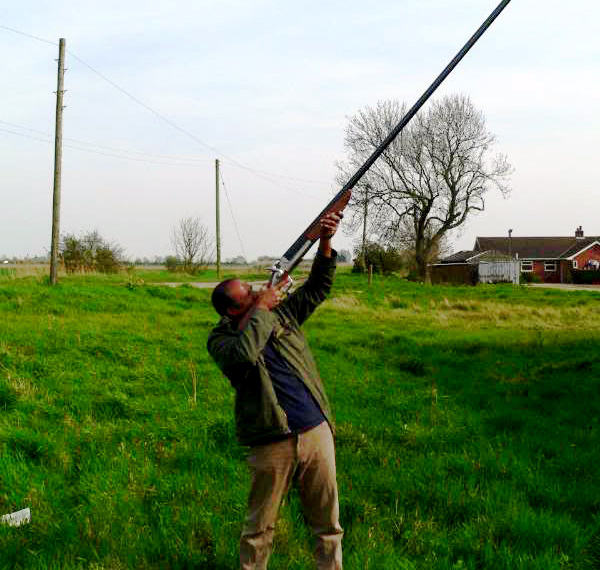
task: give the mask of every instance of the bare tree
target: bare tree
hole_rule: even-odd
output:
[[[368,200],[368,233],[385,243],[400,245],[413,250],[416,268],[420,279],[430,281],[428,265],[443,246],[449,232],[461,226],[470,214],[484,210],[486,193],[494,186],[505,196],[510,192],[507,183],[512,169],[504,155],[491,153],[496,139],[486,128],[484,117],[465,95],[453,95],[431,103],[427,111],[418,115],[391,144],[354,189],[349,208],[352,213],[350,224],[355,231],[363,224]],[[407,109],[396,101],[378,102],[375,108],[366,107],[350,119],[345,138],[348,160],[338,166],[340,171],[339,178],[345,181],[366,159],[401,119]]]
[[[173,228],[172,241],[177,256],[182,262],[183,271],[190,273],[194,273],[198,271],[200,267],[205,266],[211,261],[214,249],[213,239],[210,235],[207,227],[202,224],[199,218],[188,217],[180,220],[179,225]]]

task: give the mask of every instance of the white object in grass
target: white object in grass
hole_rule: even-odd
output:
[[[0,522],[7,524],[10,526],[19,526],[23,524],[29,523],[31,518],[30,509],[26,508],[16,512],[4,515],[0,517]]]

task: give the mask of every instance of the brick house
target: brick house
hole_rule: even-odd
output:
[[[464,257],[472,258],[488,251],[495,251],[504,253],[519,260],[521,273],[531,273],[537,275],[541,281],[549,283],[559,283],[571,281],[571,269],[600,269],[600,236],[586,237],[580,225],[573,237],[477,237],[473,252],[458,252]]]

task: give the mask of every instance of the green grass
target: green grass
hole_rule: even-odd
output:
[[[363,277],[341,273],[330,298],[307,323],[306,330],[337,418],[337,458],[346,569],[592,569],[600,567],[600,354],[600,294],[504,286],[430,287],[378,276],[370,288]],[[234,440],[232,390],[205,353],[206,336],[216,320],[209,305],[210,290],[148,286],[139,281],[94,277],[65,278],[53,289],[33,278],[5,280],[0,287],[0,515],[30,506],[32,523],[18,528],[0,526],[0,569],[93,568],[187,568],[230,569],[237,567],[237,548],[249,480],[243,453]],[[282,507],[271,568],[312,569],[310,532],[305,528],[295,491]]]

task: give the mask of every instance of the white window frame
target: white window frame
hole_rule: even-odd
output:
[[[574,269],[578,269],[578,261],[575,259],[576,260],[572,260],[572,265]]]
[[[533,272],[533,267],[534,263],[533,261],[521,260],[520,263],[520,268],[521,272],[525,273],[526,272]],[[525,269],[525,265],[529,265],[530,267],[529,269]]]
[[[544,261],[544,271],[547,272],[556,272],[557,270],[557,262],[555,261]]]

